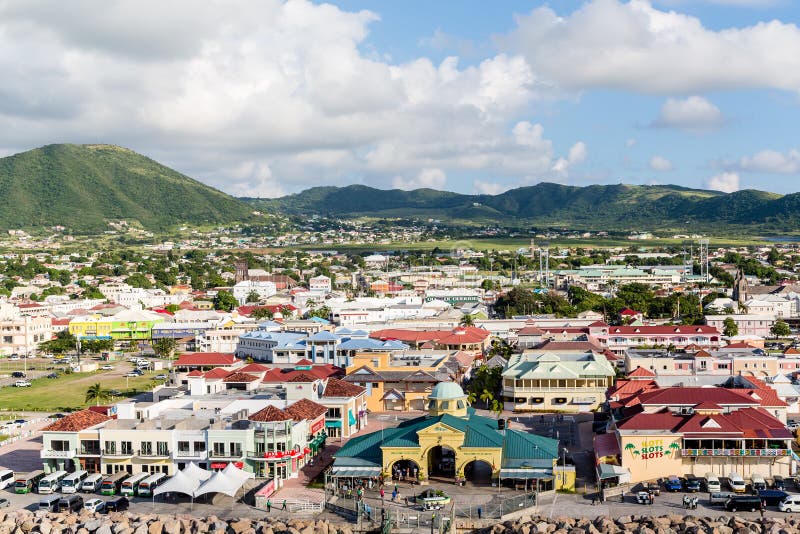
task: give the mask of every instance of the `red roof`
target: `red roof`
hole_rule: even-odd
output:
[[[628,374],[628,378],[641,377],[654,377],[657,375],[653,371],[646,369],[642,367],[636,367],[638,368]]]
[[[798,350],[793,347],[790,347],[784,351],[783,354],[786,355],[800,355],[800,350]]]
[[[187,376],[192,377],[200,377],[204,376],[204,373],[202,371],[198,370],[193,370],[187,374]]]
[[[385,340],[396,340],[413,343],[423,343],[427,341],[434,341],[440,344],[447,345],[453,345],[482,343],[490,336],[490,332],[484,329],[476,327],[462,327],[451,330],[437,330],[423,331],[400,329],[387,329],[375,331],[370,334],[370,338]]]
[[[258,378],[248,373],[238,372],[234,372],[227,375],[223,380],[223,382],[228,383],[247,383],[259,380]]]
[[[269,371],[269,367],[256,363],[252,363],[240,368],[236,371],[242,372],[258,374],[263,373]]]
[[[179,366],[228,366],[233,365],[239,361],[232,353],[219,353],[211,352],[205,353],[202,352],[198,353],[186,353],[181,355],[174,365]]]
[[[616,456],[620,454],[620,449],[616,434],[614,433],[608,433],[604,434],[598,434],[594,436],[594,449],[596,458],[602,458],[608,456]]]
[[[544,331],[539,328],[535,326],[526,326],[518,331],[516,334],[521,335],[540,336],[544,334]]]
[[[77,412],[72,413],[58,420],[43,428],[42,431],[47,431],[76,432],[90,428],[112,419],[113,418],[92,410],[85,409]]]
[[[593,328],[597,328],[608,327],[609,325],[605,322],[601,320],[599,320],[589,324],[589,327]]]
[[[366,388],[334,378],[328,379],[328,381],[323,393],[322,397],[334,397],[338,398],[343,397],[351,397],[356,396],[366,391]]]
[[[696,414],[679,415],[668,412],[651,413],[640,413],[633,416],[628,420],[618,424],[618,428],[625,430],[652,430],[669,431],[699,437],[710,434],[732,435],[738,437],[767,439],[765,438],[788,439],[793,436],[786,428],[781,421],[769,414],[766,410],[759,408],[742,408],[727,414]]]
[[[269,405],[264,408],[250,415],[248,419],[252,421],[267,422],[274,422],[285,421],[293,419],[291,415],[280,409],[272,405]]]
[[[306,359],[302,359],[298,361],[295,364],[296,367],[305,366],[309,366],[313,365],[313,361]]]
[[[742,390],[736,390],[719,387],[668,387],[642,393],[640,397],[642,405],[685,406],[695,406],[705,402],[712,402],[722,406],[729,405],[759,405],[758,401],[753,399]]]
[[[723,349],[723,350],[727,348],[730,349],[752,349],[759,348],[744,342],[737,342],[735,343],[730,343],[721,348]]]
[[[623,308],[619,313],[620,316],[634,316],[639,315],[642,313],[629,308]]]
[[[302,420],[307,420],[312,421],[327,413],[327,407],[305,398],[299,400],[284,410],[297,421]]]
[[[215,368],[205,373],[204,376],[207,379],[223,379],[228,376],[232,372],[222,368]]]
[[[297,376],[301,375],[314,377],[317,379],[326,379],[333,376],[342,376],[345,372],[340,368],[330,364],[320,364],[316,365],[312,365],[310,369],[298,370],[290,368],[278,368],[272,369],[265,374],[262,380],[265,383],[284,383],[291,382]]]

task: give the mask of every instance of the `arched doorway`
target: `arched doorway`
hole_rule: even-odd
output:
[[[493,469],[491,464],[483,460],[476,459],[467,463],[464,467],[464,476],[466,480],[474,484],[479,485],[491,484],[492,479]]]
[[[431,448],[428,455],[429,473],[433,476],[455,478],[455,450],[445,445],[438,445]]]
[[[392,479],[401,481],[414,480],[419,472],[419,466],[415,461],[407,459],[399,459],[391,466]]]

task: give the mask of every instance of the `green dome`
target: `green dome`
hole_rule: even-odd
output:
[[[456,382],[439,382],[432,390],[429,399],[442,400],[461,399],[467,396],[466,395],[461,387]]]

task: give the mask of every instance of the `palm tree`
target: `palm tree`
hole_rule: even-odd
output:
[[[459,324],[463,327],[469,327],[474,326],[474,319],[472,315],[470,314],[463,314],[461,319],[460,320]]]
[[[469,404],[472,405],[474,404],[477,398],[477,396],[474,391],[470,391],[467,398]]]
[[[503,409],[503,404],[498,400],[493,398],[491,407],[491,411],[495,413],[498,419],[502,413]]]
[[[85,402],[87,403],[95,401],[97,406],[101,400],[107,397],[107,392],[103,390],[100,383],[95,383],[88,388],[86,392]]]
[[[494,400],[494,395],[488,389],[484,389],[481,393],[479,397],[480,400],[485,402],[486,404],[487,409],[489,408],[490,402]]]

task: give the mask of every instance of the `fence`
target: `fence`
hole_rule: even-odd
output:
[[[517,494],[510,496],[502,496],[496,495],[488,502],[480,504],[471,501],[467,502],[453,502],[453,515],[457,518],[480,519],[485,518],[500,519],[505,515],[535,506],[537,501],[537,494],[532,492]]]
[[[6,439],[0,442],[0,448],[7,445],[32,437],[38,433],[34,430],[23,430],[18,433],[12,434]],[[27,420],[26,426],[31,425],[35,425],[42,422],[47,423],[55,421],[55,419],[49,418],[42,418],[38,419]],[[5,431],[0,431],[1,434]]]

